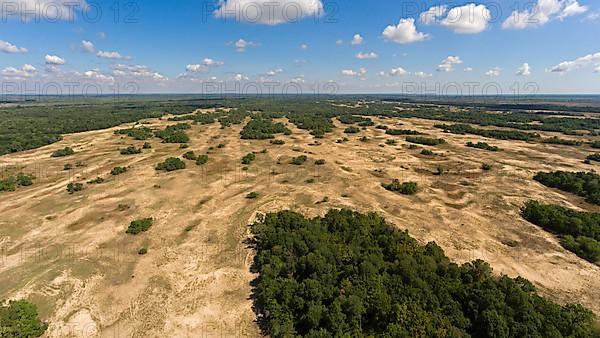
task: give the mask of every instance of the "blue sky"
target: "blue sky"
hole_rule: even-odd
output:
[[[293,84],[309,94],[318,86],[322,92],[332,82],[340,93],[363,93],[438,92],[454,94],[459,87],[462,94],[481,94],[486,85],[493,93],[513,94],[517,88],[524,94],[533,89],[539,93],[600,93],[600,3],[589,0],[484,1],[480,2],[391,1],[249,0],[229,0],[225,2],[180,0],[171,5],[156,1],[133,2],[119,1],[80,2],[78,6],[58,5],[69,0],[22,0],[16,2],[0,0],[2,17],[0,33],[0,72],[4,95],[15,89],[5,84],[45,85],[55,82],[64,92],[70,82],[79,83],[81,89],[85,83],[97,84],[106,93],[113,84],[136,83],[136,92],[206,92],[206,83],[223,85],[230,89],[253,83],[268,91],[280,92],[285,84]],[[277,82],[269,87],[261,87],[269,82]],[[289,15],[282,17],[284,7]],[[255,21],[258,12],[262,18]]]

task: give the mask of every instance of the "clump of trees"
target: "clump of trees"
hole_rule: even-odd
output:
[[[11,176],[4,179],[0,179],[0,192],[10,192],[15,191],[18,187],[22,187],[31,186],[33,183],[34,176],[29,174],[19,173],[15,176]]]
[[[418,189],[418,186],[416,182],[406,182],[400,183],[399,179],[395,179],[390,183],[389,184],[383,183],[381,184],[383,188],[389,191],[396,192],[406,195],[412,195],[416,193]]]
[[[353,134],[358,133],[360,132],[360,128],[356,127],[349,127],[344,130],[344,133],[349,134]]]
[[[557,234],[561,240],[561,245],[581,257],[593,263],[600,263],[600,213],[596,213],[577,211],[565,208],[560,206],[541,203],[537,201],[528,201],[521,210],[522,216],[528,221],[541,227],[547,231]]]
[[[593,148],[600,148],[600,140],[596,140],[591,142],[588,144]]]
[[[142,149],[141,148],[137,148],[133,146],[129,146],[126,148],[124,148],[120,150],[120,154],[123,155],[133,155],[142,153]]]
[[[284,145],[286,141],[278,139],[273,139],[275,140],[271,140],[270,143],[274,145]]]
[[[422,155],[424,155],[429,156],[434,155],[433,151],[432,151],[428,149],[424,149],[419,153]]]
[[[70,193],[68,194],[73,194],[76,192],[82,191],[84,189],[84,185],[81,183],[77,183],[71,182],[67,184],[66,190]]]
[[[492,146],[485,142],[480,142],[474,143],[469,141],[469,142],[466,143],[467,148],[468,147],[486,150],[489,151],[498,151],[501,149],[500,148],[496,146]]]
[[[270,139],[274,138],[274,134],[281,134],[290,135],[291,131],[281,122],[275,123],[271,120],[262,118],[256,118],[249,121],[244,127],[240,133],[242,139],[256,139],[260,140],[265,139]]]
[[[386,129],[386,134],[391,135],[418,135],[423,134],[419,132],[414,130],[404,129]]]
[[[543,143],[554,144],[564,145],[573,146],[579,146],[583,144],[583,142],[582,141],[574,140],[564,139],[554,136],[553,137],[547,138],[542,141]]]
[[[3,301],[0,304],[0,336],[10,338],[26,338],[39,337],[43,335],[47,329],[48,325],[40,320],[37,307],[36,305],[25,300],[13,300],[7,303]]]
[[[334,125],[330,118],[324,114],[320,113],[297,113],[287,115],[289,121],[295,125],[300,129],[306,130],[310,130],[310,134],[317,138],[321,138],[327,133],[333,131]]]
[[[586,157],[587,160],[592,161],[596,161],[600,162],[600,153],[597,153],[590,155]]]
[[[51,157],[63,157],[72,155],[76,152],[71,148],[69,147],[65,147],[65,148],[54,151],[51,155]]]
[[[196,161],[198,157],[193,151],[190,151],[183,154],[183,158],[189,160]]]
[[[364,117],[350,114],[345,114],[337,116],[337,118],[341,123],[346,124],[354,124],[358,123],[360,127],[361,126],[370,126],[374,125],[374,122],[369,118]]]
[[[254,308],[264,335],[274,337],[450,337],[592,337],[599,334],[593,313],[580,305],[558,305],[538,295],[533,284],[521,277],[496,276],[486,262],[479,260],[459,265],[450,261],[439,246],[432,242],[422,246],[406,232],[392,226],[375,213],[362,214],[346,210],[331,210],[324,216],[309,219],[290,211],[283,211],[262,216],[251,226],[252,238],[251,244],[257,253],[251,271],[258,274],[253,284]]]
[[[190,124],[184,123],[179,123],[175,125],[168,126],[163,130],[154,132],[154,135],[159,138],[162,139],[163,143],[179,143],[184,144],[189,142],[189,136],[184,131],[191,128]]]
[[[169,172],[183,169],[187,168],[185,162],[178,158],[172,157],[168,157],[165,161],[158,164],[155,168],[158,171],[165,171]]]
[[[143,218],[145,219],[136,220],[132,221],[128,227],[128,228],[125,233],[132,234],[138,234],[142,232],[145,232],[152,226],[154,221],[153,218]]]
[[[445,140],[440,138],[438,139],[434,138],[430,138],[418,136],[408,136],[410,137],[406,137],[406,141],[412,143],[433,146],[443,144],[447,143],[446,142]]]
[[[248,165],[255,160],[256,156],[254,152],[246,154],[241,160],[241,163],[245,165]]]
[[[152,129],[146,127],[142,127],[140,128],[132,128],[116,130],[114,133],[117,135],[126,135],[133,138],[137,140],[146,140],[154,135],[154,133]]]
[[[505,140],[518,140],[527,141],[541,137],[536,133],[530,133],[518,131],[504,130],[491,130],[485,129],[475,128],[467,124],[456,124],[452,125],[440,124],[436,124],[434,127],[442,129],[446,132],[457,134],[470,134],[479,135],[485,137],[498,139]]]
[[[105,180],[101,177],[96,177],[96,178],[87,182],[89,184],[100,184],[104,183]]]
[[[114,167],[111,171],[111,175],[115,176],[120,175],[127,172],[129,170],[125,167],[117,166],[118,167]]]
[[[324,159],[319,159],[315,161],[315,165],[324,165],[326,162],[326,160]]]
[[[205,154],[197,156],[196,161],[196,165],[203,165],[207,163],[209,159],[208,155]]]
[[[548,187],[555,188],[581,196],[585,197],[587,202],[595,204],[600,204],[600,175],[592,172],[574,172],[557,171],[553,172],[538,172],[533,179]]]
[[[142,147],[144,149],[151,149],[152,147],[150,143],[149,142],[145,142]]]
[[[307,160],[308,159],[307,156],[303,155],[300,155],[300,156],[292,158],[290,162],[291,164],[296,165],[300,165],[304,164]]]

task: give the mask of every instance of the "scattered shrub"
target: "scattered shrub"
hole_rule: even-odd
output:
[[[75,153],[73,149],[69,147],[65,147],[65,148],[54,151],[51,155],[51,157],[63,157],[72,155]]]
[[[490,151],[499,151],[500,149],[496,146],[492,146],[487,143],[483,142],[479,142],[475,143],[471,142],[467,142],[466,145],[468,147],[476,148],[485,150]]]
[[[260,195],[256,192],[251,192],[246,195],[247,200],[248,199],[255,199]]]
[[[483,163],[481,166],[481,169],[485,171],[487,171],[491,170],[493,166],[491,164],[487,163]]]
[[[173,157],[169,157],[163,162],[158,164],[155,168],[158,171],[165,171],[169,172],[177,170],[185,169],[187,167],[186,166],[185,162],[178,158]]]
[[[425,155],[429,156],[434,154],[433,151],[432,151],[428,149],[423,149],[420,153],[421,155]]]
[[[208,155],[202,154],[204,155],[199,155],[196,160],[196,165],[203,165],[207,163],[209,159]]]
[[[396,192],[406,195],[412,195],[416,193],[417,191],[417,183],[415,182],[406,182],[400,183],[398,179],[394,179],[391,183],[388,184],[382,183],[382,187],[389,191]]]
[[[120,175],[128,171],[129,170],[125,167],[124,167],[116,166],[118,167],[114,167],[111,171],[111,175],[115,176]]]
[[[150,143],[146,142],[145,142],[142,147],[144,149],[151,149],[152,147]]]
[[[100,177],[96,177],[96,178],[87,182],[89,184],[100,184],[104,183],[105,180],[104,179]]]
[[[323,159],[319,159],[315,161],[315,165],[324,165],[326,162],[327,161]]]
[[[245,165],[247,165],[251,163],[251,162],[255,160],[256,156],[254,153],[249,153],[242,157],[241,163]]]
[[[302,156],[294,157],[290,162],[291,164],[296,165],[301,165],[305,163],[308,158],[304,155],[300,155]]]
[[[153,224],[153,218],[143,218],[145,219],[136,220],[132,221],[126,231],[126,233],[131,234],[139,234],[139,233],[147,231]]]
[[[352,134],[359,133],[360,131],[360,129],[356,127],[349,127],[344,130],[344,133],[348,134]]]
[[[81,183],[76,183],[70,182],[72,183],[68,183],[66,190],[70,193],[68,194],[73,194],[76,192],[82,191],[84,188],[83,184]]]
[[[186,159],[194,161],[196,161],[198,157],[193,151],[190,151],[183,154],[183,158]]]
[[[127,146],[129,147],[120,150],[120,154],[123,155],[131,155],[143,153],[141,148],[137,148],[133,146]]]
[[[413,136],[410,136],[406,138],[407,142],[426,145],[433,146],[443,144],[447,143],[446,142],[445,140],[440,138],[441,139],[430,138],[417,136],[411,137]]]
[[[143,247],[139,249],[138,253],[139,255],[143,255],[147,254],[148,251],[147,248]]]

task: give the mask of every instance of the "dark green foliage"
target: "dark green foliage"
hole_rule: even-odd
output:
[[[557,171],[548,173],[542,172],[538,172],[533,179],[539,182],[546,186],[558,189],[585,197],[587,202],[595,204],[600,204],[600,175],[592,172],[571,172]]]
[[[300,155],[300,156],[292,158],[292,159],[290,162],[291,164],[296,165],[301,165],[305,163],[308,158],[304,155]]]
[[[142,128],[133,128],[116,130],[114,133],[117,135],[126,135],[133,138],[137,140],[145,140],[153,136],[154,133],[152,129],[144,127],[140,127]]]
[[[424,149],[419,153],[422,155],[431,156],[429,155],[434,155],[433,151],[432,151],[428,149]]]
[[[143,247],[142,249],[141,247],[138,251],[139,256],[140,255],[144,255],[147,254],[148,251],[147,248]]]
[[[29,174],[19,173],[15,176],[11,176],[4,179],[0,179],[0,192],[10,192],[15,191],[18,187],[22,187],[31,186],[33,183],[34,176]]]
[[[141,148],[137,148],[133,146],[127,146],[129,147],[120,150],[120,154],[123,155],[131,155],[143,153]]]
[[[310,130],[310,134],[318,138],[324,137],[324,134],[332,131],[334,127],[330,117],[327,117],[322,114],[304,113],[297,113],[295,114],[289,114],[288,117],[289,120],[300,129],[306,130]]]
[[[388,145],[389,145],[393,146],[397,144],[397,141],[393,139],[387,139],[385,143]]]
[[[519,131],[499,130],[492,130],[475,128],[469,125],[463,124],[448,125],[444,124],[435,124],[434,127],[442,129],[446,132],[457,134],[470,134],[479,135],[485,137],[498,139],[505,140],[518,140],[527,141],[541,137],[537,134],[533,133],[528,133]]]
[[[66,171],[70,170],[74,168],[73,164],[69,163],[66,163],[65,165],[64,163],[63,170]]]
[[[145,219],[136,220],[131,222],[127,230],[126,229],[126,233],[131,234],[136,234],[147,231],[153,224],[153,218],[143,218]]]
[[[389,129],[389,127],[385,125],[378,125],[377,124],[376,129],[385,130]]]
[[[359,140],[362,142],[368,142],[369,140],[370,139],[366,136],[362,136]]]
[[[23,187],[27,186],[31,186],[33,183],[34,176],[29,174],[19,173],[16,176],[16,185],[19,186]],[[1,192],[1,188],[0,190]]]
[[[598,140],[590,142],[590,146],[593,148],[600,148],[600,140]]]
[[[483,163],[481,166],[481,169],[485,171],[487,171],[491,170],[493,166],[491,164],[487,163]]]
[[[324,165],[326,162],[327,161],[323,159],[319,159],[315,161],[315,165]]]
[[[416,136],[408,136],[410,137],[406,137],[406,141],[412,143],[427,145],[432,146],[443,144],[447,142],[443,139],[439,139],[431,138]]]
[[[42,322],[38,317],[38,313],[37,306],[25,300],[9,301],[8,304],[0,303],[0,337],[11,338],[30,338],[42,336],[46,330],[48,325]]]
[[[225,144],[221,143],[219,144],[218,144],[217,148],[220,149],[224,148],[225,146]]]
[[[111,171],[111,175],[115,176],[120,175],[126,172],[127,172],[128,169],[126,167],[122,167],[118,166],[116,167],[114,167]]]
[[[245,165],[247,165],[251,163],[251,162],[255,160],[256,156],[254,153],[249,153],[242,157],[241,163]]]
[[[154,132],[155,136],[163,140],[163,143],[180,143],[184,144],[189,142],[189,136],[184,131],[191,128],[190,124],[184,123],[179,123],[175,125],[168,126],[163,130]]]
[[[76,183],[70,182],[72,183],[68,183],[66,190],[70,193],[68,194],[73,194],[76,192],[82,191],[84,188],[83,184],[81,183]]]
[[[356,127],[349,127],[344,130],[344,133],[349,134],[354,134],[360,132],[360,129]]]
[[[400,183],[398,179],[394,179],[391,183],[388,184],[382,183],[382,187],[389,191],[396,192],[406,195],[414,195],[417,191],[417,187],[418,187],[416,182],[406,182]]]
[[[573,252],[579,256],[593,263],[600,263],[600,214],[596,213],[576,211],[555,205],[543,204],[537,201],[530,201],[522,208],[521,213],[524,218],[548,231],[555,233],[560,237],[562,246]]]
[[[150,143],[149,142],[145,142],[142,147],[144,149],[151,149],[152,147]]]
[[[583,144],[583,142],[575,140],[571,140],[563,139],[553,136],[542,141],[543,143],[554,144],[564,145],[575,146],[579,146]]]
[[[441,175],[443,174],[445,170],[443,166],[439,165],[436,168],[436,173],[435,171],[434,175]]]
[[[202,154],[204,155],[199,155],[196,159],[196,165],[203,165],[207,163],[209,159],[208,155]]]
[[[184,159],[195,161],[199,158],[198,157],[193,151],[191,151],[184,153],[183,156]]]
[[[485,142],[480,142],[474,143],[469,141],[469,142],[466,143],[466,146],[469,147],[486,150],[489,151],[498,151],[501,149],[496,146],[492,146]]]
[[[69,147],[65,147],[65,148],[54,151],[51,155],[51,157],[63,157],[72,155],[75,153],[73,149]]]
[[[387,129],[386,132],[386,134],[391,135],[417,135],[422,134],[419,132],[414,130],[402,129]]]
[[[158,171],[165,171],[169,172],[177,170],[185,169],[187,167],[186,166],[185,162],[178,158],[173,157],[169,157],[163,162],[158,164],[155,168]]]
[[[258,198],[259,194],[256,192],[251,192],[246,195],[247,200],[248,199],[254,199]]]
[[[597,334],[593,313],[579,305],[559,306],[537,295],[533,284],[520,277],[495,276],[488,264],[480,260],[460,265],[451,262],[440,247],[433,242],[423,245],[376,214],[361,214],[346,210],[331,210],[323,217],[308,219],[299,214],[289,211],[267,214],[251,226],[252,244],[257,253],[251,271],[259,274],[253,285],[254,308],[264,335],[275,337],[519,337],[593,337]]]
[[[366,127],[375,125],[375,123],[369,119],[365,120],[367,121],[360,122],[359,121],[358,126],[362,127]]]
[[[278,134],[282,133],[288,135],[292,133],[282,122],[274,123],[270,120],[259,118],[255,118],[257,119],[253,119],[246,124],[240,133],[242,139],[270,139],[274,138],[274,134]]]
[[[274,145],[284,145],[285,143],[285,141],[284,140],[274,139],[276,140],[271,140],[270,143]]]
[[[590,155],[586,157],[587,160],[600,162],[600,153],[597,153]]]
[[[337,118],[341,123],[346,124],[354,124],[359,123],[359,126],[369,126],[374,125],[374,124],[371,119],[360,116],[353,115],[349,114],[343,114],[345,115],[341,115],[337,116]]]
[[[89,184],[100,184],[104,183],[105,180],[104,179],[100,177],[96,177],[96,178],[87,182]]]

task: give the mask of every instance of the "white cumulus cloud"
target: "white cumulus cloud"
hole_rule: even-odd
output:
[[[448,9],[449,8],[445,5],[441,5],[439,6],[435,6],[431,7],[426,11],[421,13],[419,17],[419,19],[422,23],[426,24],[430,24],[438,22],[446,13]]]
[[[442,60],[442,62],[438,65],[437,70],[439,72],[448,72],[453,71],[454,67],[454,65],[462,64],[464,62],[457,56],[448,56],[446,59]]]
[[[389,74],[391,76],[403,76],[408,74],[408,71],[407,71],[401,67],[397,67],[397,68],[392,69]]]
[[[58,56],[54,55],[47,55],[49,54],[45,55],[45,60],[46,64],[51,65],[63,65],[67,62],[64,59]]]
[[[494,67],[486,72],[485,75],[491,77],[496,77],[500,75],[501,69],[497,67]]]
[[[564,73],[591,65],[595,67],[600,67],[600,52],[596,53],[590,54],[578,58],[574,60],[564,61],[556,65],[549,70],[552,72]]]
[[[29,51],[25,48],[21,47],[17,47],[17,46],[6,41],[0,40],[0,52],[9,53],[26,53]]]
[[[28,78],[32,77],[36,75],[37,71],[35,67],[29,64],[24,64],[20,69],[13,67],[7,67],[1,70],[0,73],[6,80],[24,80]]]
[[[390,25],[385,28],[383,32],[383,36],[387,39],[401,44],[407,44],[427,40],[431,36],[425,33],[418,32],[415,25],[415,21],[412,17],[407,19],[400,19],[398,25]]]
[[[83,40],[81,43],[81,47],[84,52],[91,53],[95,53],[95,49],[94,45],[91,41]]]
[[[586,7],[579,4],[577,0],[538,0],[534,6],[521,11],[513,11],[511,15],[501,24],[504,29],[523,29],[543,26],[551,20],[555,18],[562,20],[567,17],[584,13],[589,9]]]
[[[352,45],[360,45],[364,42],[364,38],[359,34],[355,34],[351,42]]]
[[[463,34],[474,34],[482,32],[488,28],[489,21],[492,17],[488,8],[484,5],[477,5],[473,3],[462,6],[453,8],[449,10],[447,15],[440,24],[451,29],[456,33]]]
[[[359,77],[363,77],[366,75],[367,71],[365,68],[361,68],[357,71],[355,71],[351,69],[345,69],[341,71],[341,74],[345,76]]]
[[[258,45],[254,42],[245,40],[240,38],[239,40],[234,43],[234,47],[235,46],[237,51],[240,52],[245,52],[248,47],[255,47]]]
[[[113,51],[98,51],[96,54],[97,56],[101,58],[112,59],[123,59],[126,58],[122,56],[119,52]]]
[[[529,64],[527,63],[523,63],[518,69],[516,73],[516,75],[523,76],[527,76],[531,74],[531,69]]]
[[[418,71],[414,73],[415,76],[421,78],[425,78],[434,76],[430,73],[422,72],[423,71]]]

